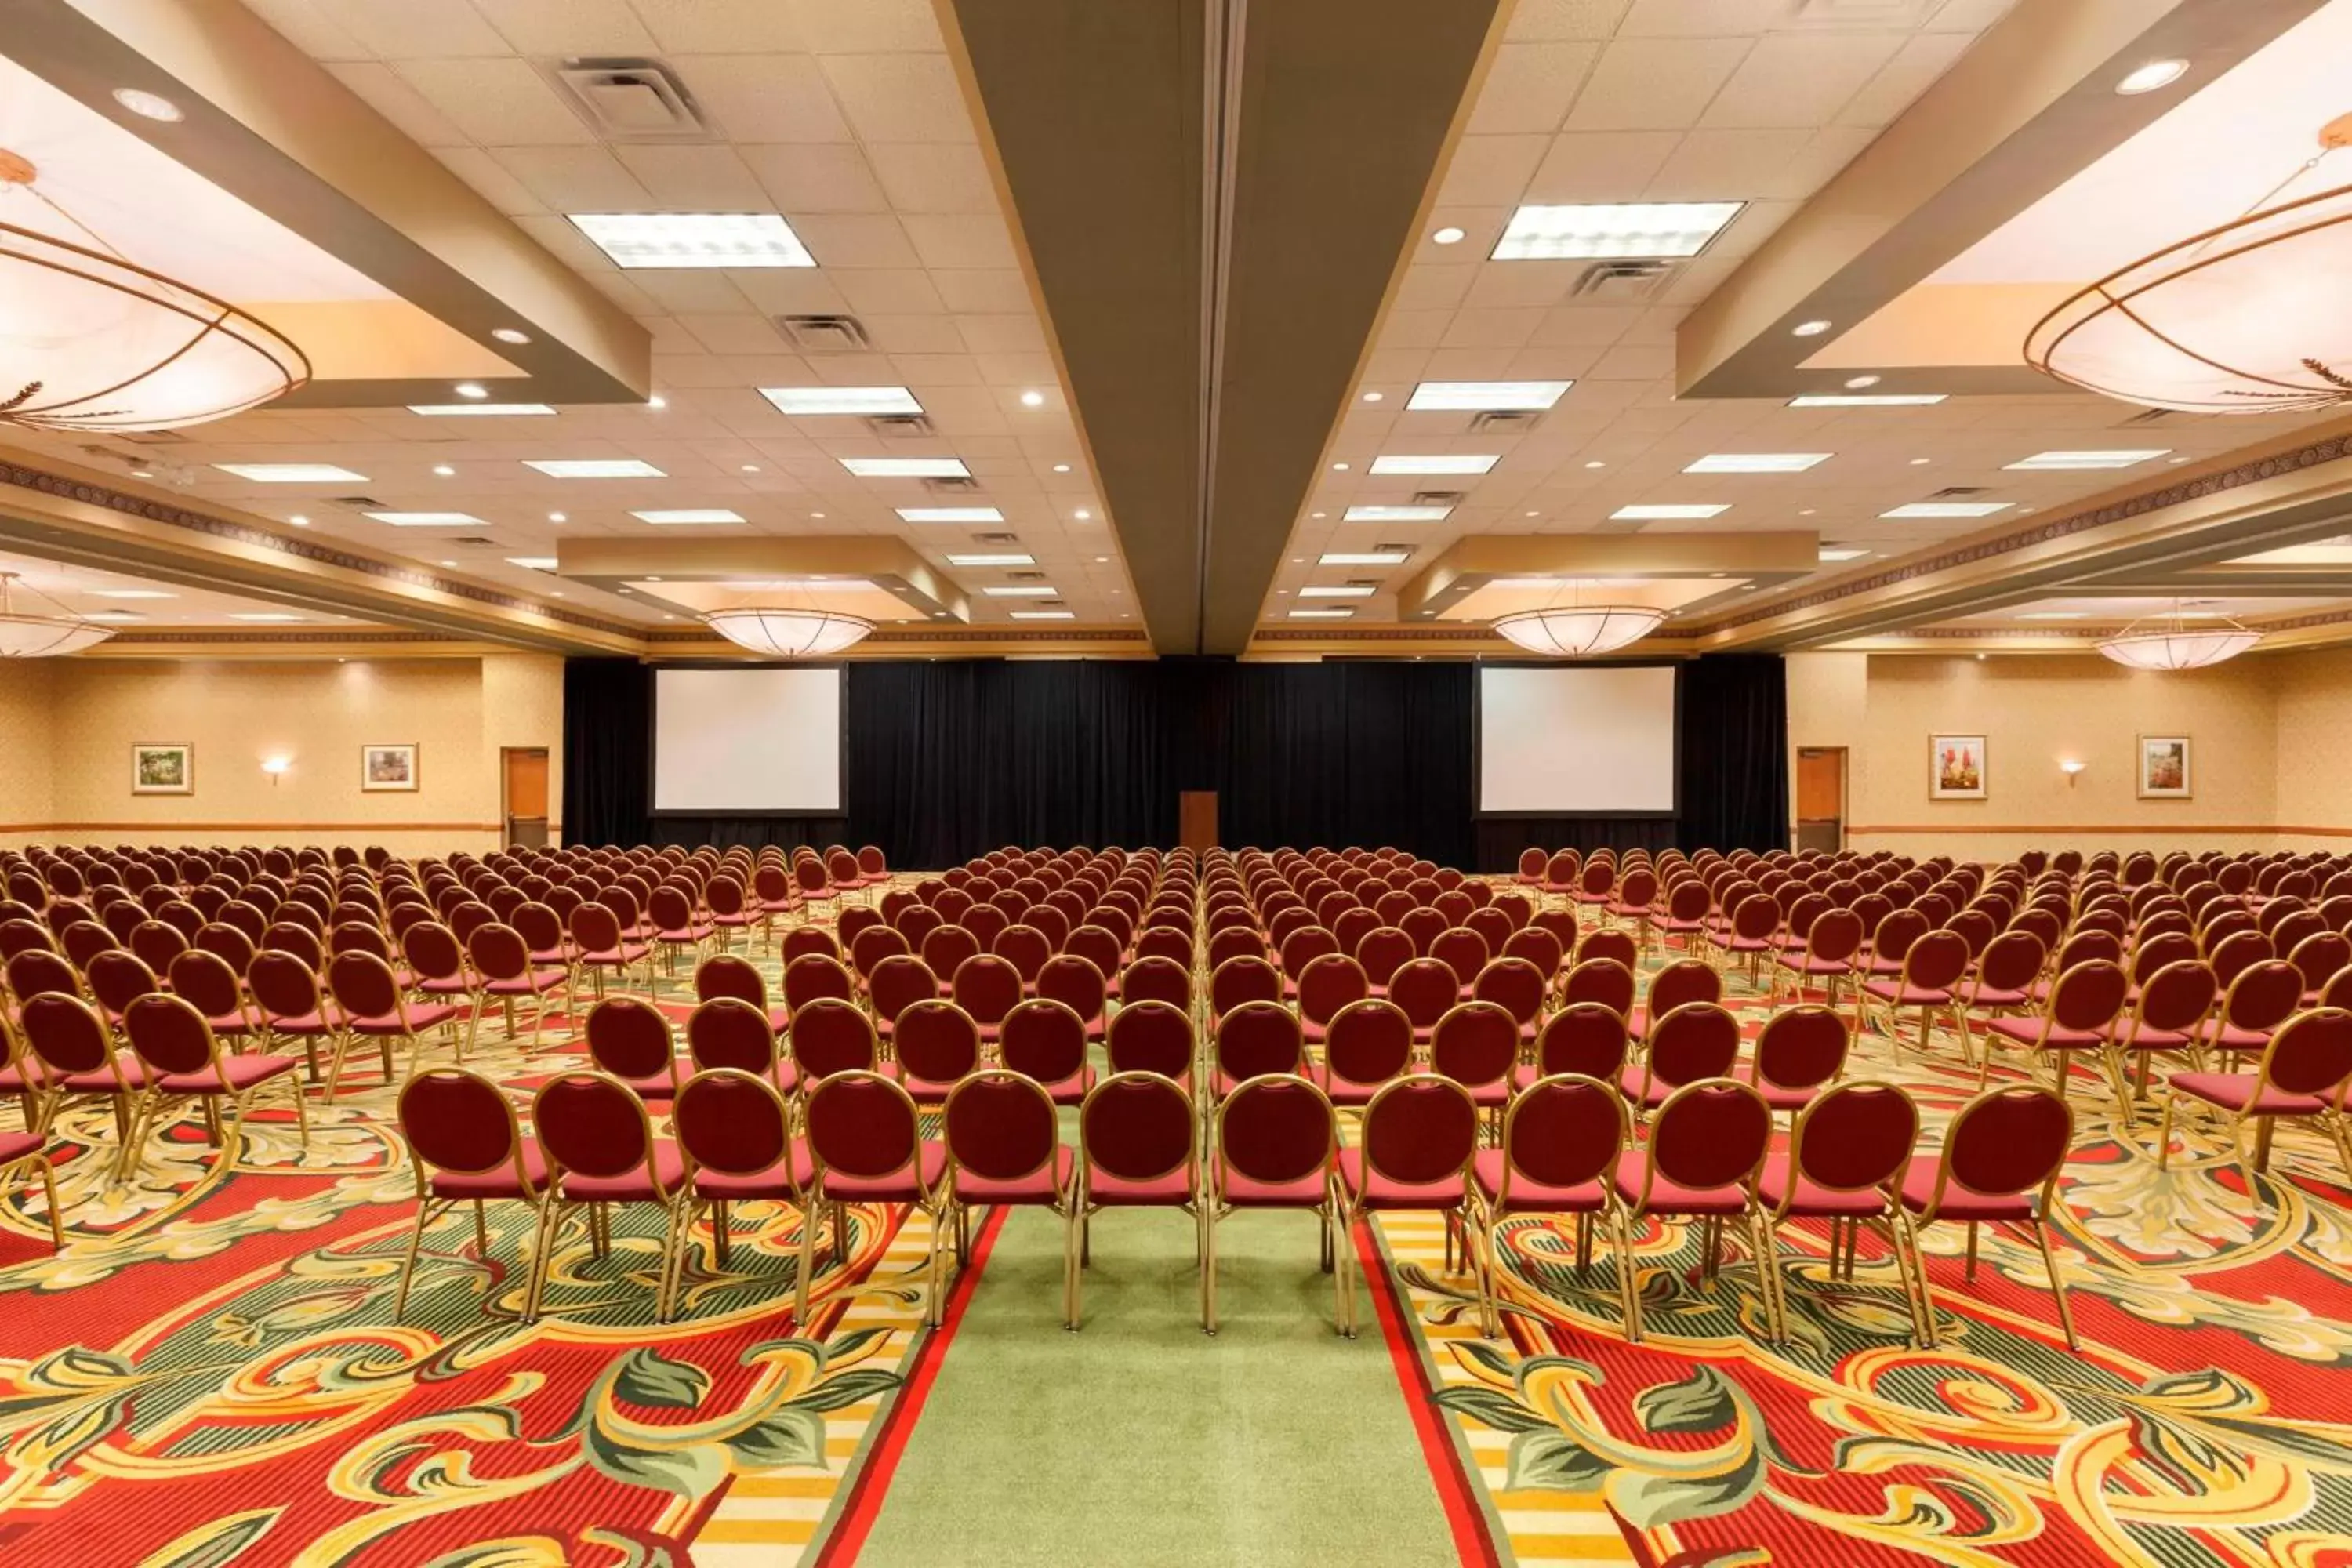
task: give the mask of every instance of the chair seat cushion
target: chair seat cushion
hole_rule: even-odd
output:
[[[335,1026],[329,1022],[316,1010],[299,1015],[280,1015],[268,1017],[267,1023],[269,1032],[278,1035],[306,1036],[324,1036],[335,1033]]]
[[[2230,1050],[2260,1050],[2268,1047],[2272,1037],[2269,1031],[2250,1030],[2241,1026],[2209,1019],[2199,1032],[2199,1038],[2205,1044]]]
[[[1967,1005],[1973,1007],[1989,1008],[2014,1007],[2024,1005],[2030,998],[2027,991],[2021,988],[1999,988],[1979,985],[1966,994]]]
[[[1803,974],[1843,975],[1851,973],[1853,965],[1851,958],[1822,958],[1807,952],[1792,959],[1783,958],[1783,965]]]
[[[1327,1063],[1311,1065],[1307,1075],[1336,1106],[1357,1108],[1368,1105],[1371,1100],[1390,1080],[1374,1083],[1361,1083],[1334,1075]],[[1418,1069],[1409,1064],[1405,1069],[1407,1075]]]
[[[2255,1095],[2260,1075],[2190,1072],[2169,1075],[2168,1080],[2173,1089],[2234,1111],[2262,1115],[2316,1115],[2329,1108],[2322,1097],[2294,1093],[2271,1087]]]
[[[429,1177],[428,1189],[435,1198],[467,1199],[511,1198],[530,1196],[546,1183],[547,1168],[543,1154],[535,1139],[524,1138],[520,1145],[520,1162],[531,1189],[528,1191],[517,1181],[514,1160],[505,1160],[488,1171],[478,1173],[434,1171]]]
[[[1225,1204],[1234,1207],[1320,1207],[1327,1195],[1326,1173],[1320,1168],[1305,1176],[1287,1182],[1262,1182],[1228,1167],[1220,1184]]]
[[[1745,1188],[1734,1185],[1706,1189],[1685,1187],[1660,1176],[1649,1187],[1647,1213],[1710,1215],[1740,1214],[1746,1211],[1748,1196]],[[1640,1202],[1650,1157],[1648,1148],[1627,1150],[1620,1158],[1612,1179],[1620,1197],[1629,1205]]]
[[[716,927],[709,923],[697,923],[687,927],[661,930],[656,932],[659,941],[671,943],[698,942],[707,940],[716,933]]]
[[[824,1173],[824,1195],[828,1199],[849,1201],[903,1202],[927,1201],[938,1185],[946,1165],[945,1145],[938,1141],[924,1141],[919,1147],[919,1156],[913,1166],[877,1178],[856,1177],[830,1170]]]
[[[1662,1106],[1677,1087],[1650,1074],[1641,1065],[1628,1064],[1620,1070],[1619,1080],[1621,1094],[1629,1102],[1654,1109]]]
[[[2029,1046],[2042,1042],[2044,1023],[2040,1017],[2001,1017],[1987,1021],[1989,1033]],[[2068,1028],[2053,1024],[2048,1028],[2047,1044],[2055,1048],[2096,1048],[2106,1043],[2107,1036],[2104,1031],[2087,1031]]]
[[[417,984],[415,988],[428,995],[448,995],[467,996],[473,994],[473,987],[470,982],[461,977],[426,978]]]
[[[1049,1097],[1056,1106],[1075,1106],[1082,1103],[1087,1094],[1094,1087],[1096,1080],[1093,1067],[1083,1064],[1077,1071],[1059,1082],[1045,1085]]]
[[[159,1087],[168,1094],[237,1093],[280,1074],[291,1071],[299,1065],[294,1057],[272,1055],[223,1057],[220,1060],[218,1076],[210,1068],[192,1072],[165,1074],[159,1079]]]
[[[403,1036],[413,1032],[420,1034],[461,1016],[463,1010],[456,1005],[445,1003],[415,1005],[407,1009],[405,1022],[397,1015],[350,1020],[352,1032],[369,1036]],[[279,1026],[277,1032],[289,1032]]]
[[[1053,1159],[1031,1175],[1006,1180],[990,1179],[959,1168],[954,1178],[954,1193],[960,1201],[973,1204],[1053,1204],[1067,1189],[1075,1168],[1075,1152],[1067,1144],[1058,1144]]]
[[[694,1174],[694,1189],[698,1196],[721,1201],[745,1201],[764,1199],[796,1202],[814,1177],[814,1161],[803,1141],[794,1140],[787,1159],[768,1170],[741,1175],[698,1168]]]
[[[43,1151],[46,1146],[46,1138],[27,1132],[0,1132],[0,1169]]]
[[[37,1059],[28,1056],[22,1059],[21,1066],[0,1067],[0,1095],[22,1094],[28,1089],[45,1087],[47,1081],[45,1070]]]
[[[650,950],[641,942],[625,942],[617,948],[584,950],[577,956],[581,963],[594,966],[614,966],[631,964],[644,960]]]
[[[955,1081],[938,1081],[922,1079],[907,1073],[900,1078],[901,1085],[919,1106],[943,1106],[949,1095],[956,1086]]]
[[[1790,1086],[1775,1084],[1769,1081],[1759,1081],[1754,1085],[1769,1109],[1775,1111],[1797,1111],[1805,1109],[1820,1094],[1822,1086]]]
[[[242,1036],[260,1033],[260,1026],[249,1016],[240,1013],[207,1017],[208,1026],[215,1036]]]
[[[1809,1179],[1796,1177],[1794,1196],[1790,1199],[1791,1171],[1789,1155],[1783,1153],[1769,1156],[1759,1179],[1759,1194],[1766,1207],[1779,1211],[1786,1200],[1788,1215],[1812,1217],[1878,1215],[1887,1210],[1887,1199],[1883,1190],[1876,1188],[1845,1191],[1829,1188]]]
[[[658,1175],[661,1193],[674,1193],[684,1180],[683,1155],[675,1143],[667,1140],[656,1140],[653,1145],[649,1173],[646,1164],[616,1176],[591,1176],[569,1171],[562,1177],[562,1194],[566,1200],[610,1202],[655,1201],[660,1194],[656,1192],[654,1177]]]
[[[2034,1203],[2029,1194],[1987,1194],[1971,1192],[1956,1182],[1947,1184],[1938,1213],[1941,1217],[1976,1222],[2021,1221],[2033,1217]],[[1902,1182],[1901,1194],[1906,1206],[1923,1214],[1935,1190],[1939,1161],[1938,1155],[1915,1155]]]
[[[561,968],[533,968],[521,976],[490,981],[485,987],[487,994],[493,995],[536,995],[561,986],[566,978],[566,972]]]
[[[119,1087],[114,1074],[102,1068],[64,1075],[61,1087],[68,1093],[113,1093]],[[133,1089],[145,1089],[156,1080],[156,1076],[129,1049],[115,1052],[114,1060],[121,1074],[121,1082]]]
[[[671,1073],[656,1073],[642,1078],[622,1077],[621,1081],[641,1099],[667,1100],[675,1097],[677,1084],[682,1084],[696,1071],[691,1058],[675,1058]]]
[[[1194,1196],[1189,1163],[1160,1176],[1137,1182],[1117,1176],[1090,1163],[1086,1175],[1087,1195],[1089,1203],[1109,1206],[1171,1205],[1190,1202]]]
[[[1948,989],[1914,986],[1896,981],[1874,981],[1866,982],[1864,988],[1868,994],[1901,1006],[1941,1006],[1950,1002],[1953,994]]]
[[[1512,1173],[1508,1204],[1501,1213],[1596,1213],[1606,1207],[1607,1191],[1600,1179],[1564,1188],[1538,1182],[1522,1172]],[[1472,1166],[1472,1178],[1484,1198],[1492,1205],[1502,1191],[1505,1152],[1499,1148],[1479,1150]]]
[[[2119,1037],[2116,1043],[2124,1048],[2141,1050],[2167,1050],[2186,1048],[2189,1042],[2189,1036],[2186,1031],[2168,1030],[2144,1026],[2133,1026],[2128,1034]]]
[[[1465,1201],[1465,1189],[1461,1180],[1451,1176],[1429,1183],[1406,1183],[1370,1170],[1360,1148],[1342,1148],[1338,1155],[1341,1185],[1357,1206],[1366,1209],[1453,1209]]]

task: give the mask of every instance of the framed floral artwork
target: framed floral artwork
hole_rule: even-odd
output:
[[[2189,799],[2192,794],[2191,742],[2188,736],[2138,736],[2137,796],[2144,799]]]
[[[1931,736],[1930,799],[1935,800],[1985,800],[1988,796],[1987,785],[1986,739],[1983,735],[1954,735],[1939,734]]]
[[[417,746],[415,742],[395,744],[373,744],[362,746],[362,791],[415,791],[418,787]]]
[[[135,795],[193,795],[193,745],[188,743],[133,743],[132,750],[132,771],[131,792]]]

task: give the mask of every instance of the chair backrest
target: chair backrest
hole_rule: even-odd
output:
[[[2286,1093],[2313,1096],[2340,1107],[2347,1078],[2352,1078],[2352,1011],[2333,1007],[2321,1007],[2294,1016],[2277,1029],[2264,1053],[2260,1069],[2263,1081]]]
[[[1632,971],[1639,966],[1639,949],[1634,938],[1625,931],[1611,929],[1588,931],[1580,938],[1573,955],[1578,963],[1598,960],[1612,961]]]
[[[2129,990],[2128,976],[2118,963],[2104,959],[2093,959],[2063,971],[2051,991],[2047,1016],[2060,1028],[2089,1032],[2109,1028],[2119,1016]]]
[[[812,953],[792,959],[784,967],[782,983],[785,1005],[794,1012],[823,998],[851,1003],[856,995],[856,981],[845,965],[837,958]]]
[[[138,1058],[158,1074],[202,1073],[212,1068],[218,1058],[217,1047],[204,1014],[184,998],[159,992],[138,997],[123,1011],[123,1031]]]
[[[1325,1059],[1333,1078],[1361,1085],[1380,1084],[1402,1074],[1410,1068],[1413,1042],[1412,1023],[1400,1007],[1385,999],[1366,998],[1349,1005],[1333,1016],[1327,1032]]]
[[[373,953],[355,951],[337,954],[330,961],[326,973],[327,986],[338,1008],[349,1017],[377,1019],[400,1017],[404,1010],[400,986],[391,966]],[[251,978],[268,963],[275,974],[278,963],[294,963],[289,954],[258,954],[247,978],[261,999],[261,983]],[[266,998],[263,1005],[278,1011]]]
[[[900,1074],[934,1083],[953,1083],[975,1069],[981,1061],[982,1039],[978,1024],[953,1002],[935,996],[913,1002],[899,1013],[893,1032],[894,1052]]]
[[[1155,999],[1128,1000],[1113,1016],[1106,1032],[1105,1046],[1111,1072],[1143,1071],[1181,1080],[1192,1068],[1196,1043],[1188,1012],[1171,1003]]]
[[[1850,1033],[1845,1020],[1831,1008],[1817,1005],[1802,1005],[1784,1009],[1768,1018],[1756,1041],[1754,1062],[1756,1081],[1785,1089],[1810,1089],[1828,1083],[1843,1069],[1850,1046]]]
[[[1190,1014],[1192,994],[1190,971],[1187,966],[1164,957],[1148,956],[1136,959],[1119,976],[1123,1006],[1149,1001],[1165,1003]]]
[[[105,1023],[97,1011],[79,996],[68,992],[47,991],[22,999],[19,1026],[26,1044],[47,1069],[55,1074],[86,1073],[110,1070],[114,1062],[112,1046]]]
[[[1508,1010],[1493,1002],[1473,1000],[1458,1004],[1439,1019],[1431,1035],[1432,1069],[1440,1075],[1472,1089],[1506,1082],[1517,1064],[1519,1036],[1517,1022]]]
[[[1238,1080],[1272,1073],[1298,1073],[1304,1059],[1304,1036],[1297,1017],[1276,1001],[1248,1001],[1223,1015],[1218,1023],[1214,1044],[1217,1064],[1228,1078]]]
[[[239,1015],[244,1011],[239,976],[224,959],[213,953],[189,951],[172,960],[168,976],[173,994],[184,996],[212,1017],[223,1018]]]
[[[246,978],[256,1003],[268,1018],[276,1019],[299,1016],[318,1010],[322,1003],[316,972],[292,955],[266,950],[257,954]]]
[[[102,1006],[120,1016],[133,999],[161,990],[155,973],[135,955],[126,951],[112,948],[94,954],[84,968],[91,996]]]
[[[789,1047],[803,1081],[825,1078],[841,1071],[871,1069],[878,1057],[877,1040],[871,1020],[852,1001],[830,996],[817,998],[793,1013],[788,1026]]]
[[[1364,969],[1371,984],[1378,986],[1388,984],[1399,968],[1417,955],[1410,935],[1393,926],[1382,925],[1365,932],[1358,943],[1353,955]]]
[[[1982,1092],[1961,1107],[1948,1125],[1934,1186],[1921,1218],[1931,1218],[1939,1208],[1947,1185],[1956,1183],[1969,1193],[2003,1197],[2050,1187],[2070,1152],[2073,1122],[2072,1110],[2059,1095],[2041,1085],[2014,1085]]]
[[[1094,1088],[1083,1101],[1078,1117],[1079,1145],[1087,1164],[1124,1182],[1139,1184],[1158,1181],[1191,1166],[1198,1150],[1198,1121],[1192,1100],[1171,1077],[1150,1070],[1116,1070]],[[1193,1184],[1189,1178],[1185,1184],[1188,1197]]]
[[[1461,985],[1472,985],[1490,957],[1487,942],[1478,932],[1465,927],[1454,927],[1441,931],[1430,945],[1430,956],[1447,965]]]
[[[1222,1016],[1250,1002],[1278,1002],[1282,994],[1281,976],[1263,957],[1244,956],[1228,959],[1215,966],[1210,977],[1210,1000],[1212,1016]]]
[[[1107,1005],[1107,984],[1105,976],[1090,961],[1075,955],[1056,954],[1048,959],[1037,974],[1034,990],[1038,996],[1061,1003],[1089,1026],[1101,1017]]]
[[[533,1100],[532,1120],[536,1136],[551,1170],[605,1180],[645,1169],[657,1199],[670,1196],[659,1163],[654,1160],[654,1135],[646,1104],[622,1082],[607,1074],[584,1068],[561,1071],[541,1087]]]
[[[1513,1100],[1505,1116],[1502,1137],[1505,1157],[1497,1205],[1507,1206],[1515,1175],[1550,1188],[1573,1188],[1605,1178],[1615,1167],[1629,1137],[1627,1110],[1612,1082],[1579,1073],[1559,1073],[1538,1079]]]
[[[1625,1016],[1604,1004],[1587,1002],[1568,1005],[1545,1022],[1537,1042],[1538,1071],[1546,1076],[1580,1075],[1616,1083],[1631,1047]]]
[[[1769,1150],[1773,1122],[1769,1106],[1753,1088],[1722,1077],[1685,1084],[1667,1098],[1654,1120],[1638,1207],[1645,1207],[1657,1180],[1686,1188],[1708,1192],[1751,1180]]]
[[[671,1130],[690,1167],[735,1176],[757,1175],[784,1164],[788,1171],[791,1141],[789,1109],[772,1079],[734,1068],[721,1068],[698,1072],[677,1089],[671,1111]]]
[[[652,1004],[634,996],[615,995],[598,1000],[588,1011],[583,1026],[590,1058],[597,1068],[626,1081],[671,1078],[675,1071],[676,1047],[668,1019]]]
[[[539,1189],[523,1157],[522,1141],[514,1110],[499,1088],[483,1075],[462,1068],[442,1067],[421,1071],[403,1087],[397,1100],[397,1121],[412,1152],[420,1163],[436,1170],[479,1175],[509,1166],[523,1196],[536,1199]]]
[[[1066,1005],[1047,997],[1035,997],[1019,1003],[1003,1016],[1000,1032],[1000,1054],[1004,1065],[1044,1084],[1059,1084],[1076,1076],[1085,1064],[1087,1047],[1086,1023]]]
[[[982,952],[981,942],[973,932],[959,925],[950,924],[939,927],[922,941],[921,956],[935,973],[951,976],[963,963]]]
[[[1032,1176],[1054,1164],[1059,1154],[1058,1120],[1055,1104],[1038,1080],[1013,1068],[982,1068],[964,1077],[948,1094],[942,1116],[943,1137],[951,1165],[990,1181],[1012,1181]]]
[[[1697,1002],[1686,1004],[1652,1023],[1649,1031],[1648,1071],[1654,1080],[1679,1087],[1728,1074],[1738,1054],[1740,1039],[1737,1018],[1718,1003]]]
[[[1566,1003],[1598,1002],[1623,1015],[1630,1015],[1635,998],[1635,980],[1632,968],[1615,959],[1603,957],[1580,961],[1569,972],[1562,984],[1562,997]]]
[[[2143,980],[2136,1015],[2137,1025],[2154,1031],[2184,1032],[2193,1029],[2210,1015],[2220,991],[2219,981],[2209,965],[2193,957],[2162,966]]]
[[[1549,987],[1548,975],[1525,958],[1505,956],[1494,959],[1479,970],[1472,984],[1473,997],[1502,1005],[1523,1029],[1532,1027],[1538,1018]]]
[[[401,951],[409,967],[422,979],[453,980],[465,976],[464,950],[454,930],[436,922],[418,921],[401,932]]]
[[[1646,1016],[1655,1019],[1687,1003],[1720,1001],[1723,983],[1716,969],[1701,959],[1685,958],[1667,963],[1651,977],[1646,1000]]]
[[[1299,1008],[1303,1019],[1319,1026],[1328,1026],[1341,1009],[1370,995],[1370,984],[1360,966],[1351,958],[1335,952],[1326,952],[1310,960],[1297,974]]]
[[[920,1146],[919,1116],[914,1101],[898,1084],[868,1068],[850,1068],[827,1077],[809,1089],[803,1111],[807,1140],[820,1176],[833,1170],[856,1178],[877,1179],[901,1173],[917,1161]]]
[[[1459,1202],[1458,1184],[1477,1150],[1479,1115],[1467,1088],[1447,1078],[1415,1074],[1392,1080],[1375,1094],[1363,1114],[1361,1146],[1370,1171],[1401,1184],[1422,1185],[1453,1181],[1458,1187],[1449,1195]]]
[[[1453,969],[1434,958],[1415,958],[1399,966],[1389,982],[1389,998],[1406,1013],[1417,1031],[1432,1028],[1457,1001],[1461,984]]]
[[[1991,938],[1979,956],[1978,971],[1979,985],[1989,991],[2024,992],[2041,972],[2048,952],[2042,939],[2032,931],[2014,927]]]
[[[1023,983],[1033,984],[1053,953],[1052,944],[1043,932],[1031,926],[1017,924],[1009,926],[996,936],[991,945],[992,952],[1012,964]]]
[[[1250,1079],[1236,1086],[1221,1105],[1214,1144],[1220,1174],[1229,1171],[1266,1185],[1285,1185],[1329,1170],[1337,1153],[1337,1116],[1328,1099],[1309,1080],[1286,1073]]]
[[[1946,929],[1925,932],[1914,941],[1904,955],[1903,977],[1908,987],[1932,992],[1946,991],[1957,984],[1967,970],[1970,956],[1966,938],[1958,932]]]
[[[697,1071],[728,1068],[765,1076],[774,1074],[778,1055],[776,1037],[764,1010],[739,997],[721,995],[698,1004],[687,1021],[688,1048]]]
[[[2243,1029],[2263,1031],[2273,1029],[2294,1014],[2300,1005],[2304,984],[2302,973],[2289,961],[2273,958],[2248,965],[2229,982],[2221,1007],[2225,1022]]]
[[[920,958],[902,952],[883,957],[874,967],[868,977],[868,995],[876,1019],[895,1026],[908,1007],[916,1003],[939,997],[937,978]]]
[[[1916,1106],[1903,1089],[1888,1082],[1859,1080],[1829,1087],[1799,1115],[1791,1133],[1790,1152],[1793,1168],[1806,1180],[1836,1192],[1854,1192],[1884,1185],[1907,1169],[1920,1129]],[[1800,1188],[1793,1181],[1787,1187],[1786,1200],[1793,1200]]]
[[[1525,959],[1534,964],[1548,980],[1561,968],[1567,949],[1558,934],[1538,925],[1528,925],[1513,931],[1501,948],[1504,956]]]
[[[511,926],[494,921],[477,925],[467,939],[467,952],[477,971],[487,980],[518,980],[531,974],[530,946],[520,931]]]
[[[996,955],[982,953],[964,960],[955,970],[950,984],[955,1002],[984,1026],[999,1025],[1022,999],[1023,986],[1020,975],[1011,963]]]

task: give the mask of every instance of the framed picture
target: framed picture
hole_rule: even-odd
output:
[[[1937,735],[1931,736],[1930,799],[1935,800],[1982,800],[1987,798],[1986,738],[1981,735]]]
[[[193,795],[193,745],[188,743],[133,743],[131,793],[135,795]]]
[[[2143,736],[2138,737],[2137,797],[2147,799],[2187,799],[2192,797],[2191,742],[2188,736]]]
[[[417,745],[414,743],[373,744],[362,746],[362,791],[415,791],[418,787]]]

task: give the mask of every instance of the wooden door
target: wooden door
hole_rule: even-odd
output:
[[[505,838],[509,845],[530,847],[544,847],[548,837],[549,786],[549,753],[544,748],[503,748],[502,752]]]
[[[1796,848],[1816,848],[1834,852],[1843,847],[1846,751],[1842,748],[1801,748],[1798,753],[1796,789]]]

